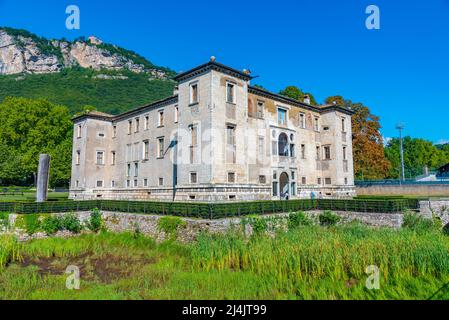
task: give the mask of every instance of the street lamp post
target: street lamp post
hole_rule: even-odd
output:
[[[403,145],[402,130],[404,129],[405,125],[402,123],[398,123],[396,127],[399,131],[400,139],[400,148],[401,166],[401,177],[402,181],[405,181],[405,175],[404,160]]]

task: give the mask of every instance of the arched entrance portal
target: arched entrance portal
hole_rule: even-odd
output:
[[[280,196],[281,200],[287,200],[290,198],[289,189],[289,178],[287,173],[283,172],[280,176],[279,178],[280,192]]]

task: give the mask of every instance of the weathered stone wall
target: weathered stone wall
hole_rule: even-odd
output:
[[[425,216],[429,218],[431,218],[433,214],[440,218],[443,224],[444,225],[445,225],[449,224],[449,199],[447,200],[438,200],[420,201],[420,213]]]
[[[164,216],[107,212],[102,212],[102,217],[107,230],[113,232],[139,232],[145,235],[154,238],[158,243],[168,238],[167,235],[159,226],[159,220]],[[230,231],[235,228],[242,226],[242,218],[237,217],[235,218],[230,218],[211,220],[203,219],[181,218],[186,224],[177,231],[177,240],[184,243],[194,241],[201,232],[220,233],[224,233]],[[334,212],[341,217],[343,223],[357,220],[370,226],[377,227],[386,227],[399,228],[402,224],[403,214],[343,212]],[[20,240],[25,241],[32,239],[45,238],[45,233],[40,232],[31,236],[27,235],[25,231],[14,227],[17,215],[12,213],[9,218],[12,232],[17,235]],[[77,214],[81,222],[84,223],[90,218],[90,212],[79,212]],[[284,214],[265,215],[264,218],[273,217],[283,218],[289,215],[284,213]],[[59,237],[68,237],[74,235],[65,231],[55,234]],[[313,218],[317,218],[321,211],[312,211],[307,213]],[[249,225],[245,231],[248,235],[252,233],[251,227]]]
[[[431,185],[420,185],[417,184],[413,185],[406,185],[398,186],[400,185],[386,186],[373,186],[365,187],[357,186],[356,191],[357,195],[395,195],[418,196],[448,197],[449,197],[449,185],[445,184],[437,185],[439,184]]]

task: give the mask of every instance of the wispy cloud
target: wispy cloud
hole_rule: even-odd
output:
[[[442,139],[438,140],[435,144],[438,144],[436,145],[441,144],[447,144],[449,143],[449,139]]]

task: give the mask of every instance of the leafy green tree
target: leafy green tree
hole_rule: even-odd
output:
[[[405,174],[406,178],[413,178],[424,173],[424,167],[426,167],[430,170],[434,170],[447,163],[449,163],[449,153],[442,149],[437,148],[432,142],[416,138],[406,137],[403,139],[404,153],[404,160]],[[385,149],[386,156],[392,164],[391,170],[389,172],[389,178],[394,178],[396,179],[400,177],[401,164],[400,163],[400,141],[397,137],[391,140],[390,140]]]
[[[304,101],[304,97],[305,95],[309,95],[311,103],[311,105],[317,105],[317,102],[314,97],[311,93],[305,93],[299,88],[295,86],[287,86],[287,87],[279,92],[279,94],[288,97],[302,102]]]
[[[0,129],[0,145],[2,149],[0,160],[0,178],[11,183],[16,182],[21,184],[26,183],[31,183],[36,172],[40,154],[46,153],[52,156],[50,180],[50,186],[66,185],[70,177],[71,155],[72,126],[70,114],[66,107],[56,105],[44,100],[34,100],[22,98],[6,98],[0,105],[0,118],[2,122]]]

